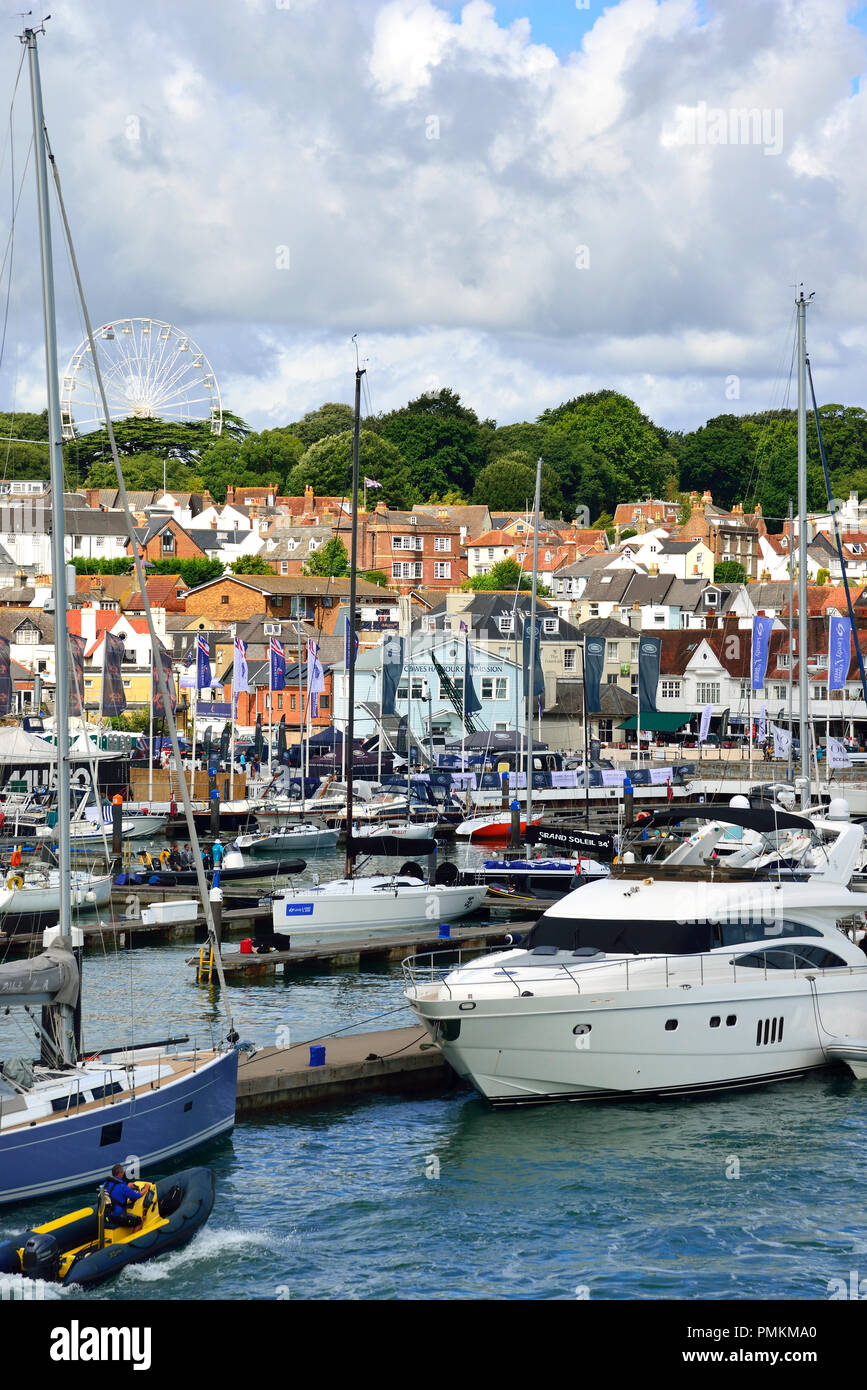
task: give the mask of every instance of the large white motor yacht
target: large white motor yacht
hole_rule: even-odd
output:
[[[758,834],[748,863],[677,862],[689,857],[688,842],[661,862],[621,862],[607,880],[585,884],[550,907],[520,946],[468,961],[421,956],[405,961],[406,997],[453,1067],[495,1104],[701,1092],[765,1083],[799,1075],[835,1060],[867,1056],[867,957],[862,950],[864,897],[847,887],[864,838],[860,826],[807,820],[772,808],[721,813]],[[800,842],[802,872],[789,854],[766,852],[774,836]],[[670,823],[691,813],[684,806],[656,813],[650,822]]]

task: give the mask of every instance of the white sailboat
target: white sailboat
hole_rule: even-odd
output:
[[[141,1048],[126,1047],[83,1058],[81,1031],[81,931],[72,929],[73,882],[70,869],[70,787],[66,567],[64,548],[63,473],[47,167],[48,142],[43,113],[37,47],[40,29],[26,28],[22,38],[29,59],[41,251],[50,448],[52,524],[52,568],[55,611],[59,923],[45,937],[45,951],[33,960],[0,964],[0,998],[5,1008],[20,1007],[34,1020],[34,1005],[42,1008],[40,1059],[8,1058],[0,1069],[0,1204],[96,1183],[105,1178],[112,1165],[135,1154],[144,1170],[233,1128],[238,1059],[236,1048],[169,1054],[163,1045]],[[81,304],[96,370],[99,362],[83,295]],[[57,168],[52,160],[57,196],[66,224]],[[77,267],[70,239],[66,240],[77,279]],[[144,577],[138,562],[140,588],[145,592]]]

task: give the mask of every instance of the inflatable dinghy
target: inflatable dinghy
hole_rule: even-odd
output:
[[[214,1205],[214,1176],[212,1170],[200,1167],[177,1173],[156,1183],[136,1182],[128,1184],[142,1192],[139,1200],[128,1208],[129,1214],[141,1220],[139,1227],[109,1227],[104,1220],[107,1203],[101,1195],[95,1207],[79,1209],[66,1216],[32,1228],[0,1244],[0,1273],[16,1274],[62,1285],[94,1286],[118,1274],[129,1264],[139,1263],[184,1246],[206,1222]]]

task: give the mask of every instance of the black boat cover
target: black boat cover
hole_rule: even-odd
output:
[[[647,828],[675,824],[691,819],[722,822],[765,834],[772,834],[782,830],[813,830],[812,822],[806,817],[789,812],[766,807],[756,808],[736,808],[705,803],[670,805],[650,812],[639,821],[633,821],[629,828]]]
[[[434,838],[412,839],[396,835],[383,834],[366,836],[347,835],[347,851],[351,856],[372,855],[391,857],[405,857],[409,853],[418,856],[427,856],[436,852],[438,844]]]

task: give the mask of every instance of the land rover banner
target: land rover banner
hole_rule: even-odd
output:
[[[600,712],[600,688],[602,680],[605,654],[605,639],[601,637],[587,636],[585,640],[584,665],[585,703],[588,714],[596,714]]]
[[[650,713],[656,712],[656,700],[660,669],[661,649],[661,637],[643,636],[639,639],[639,712]]]
[[[68,636],[69,650],[68,707],[69,717],[80,717],[83,712],[82,704],[84,687],[84,659],[86,647],[85,639],[69,632]]]

